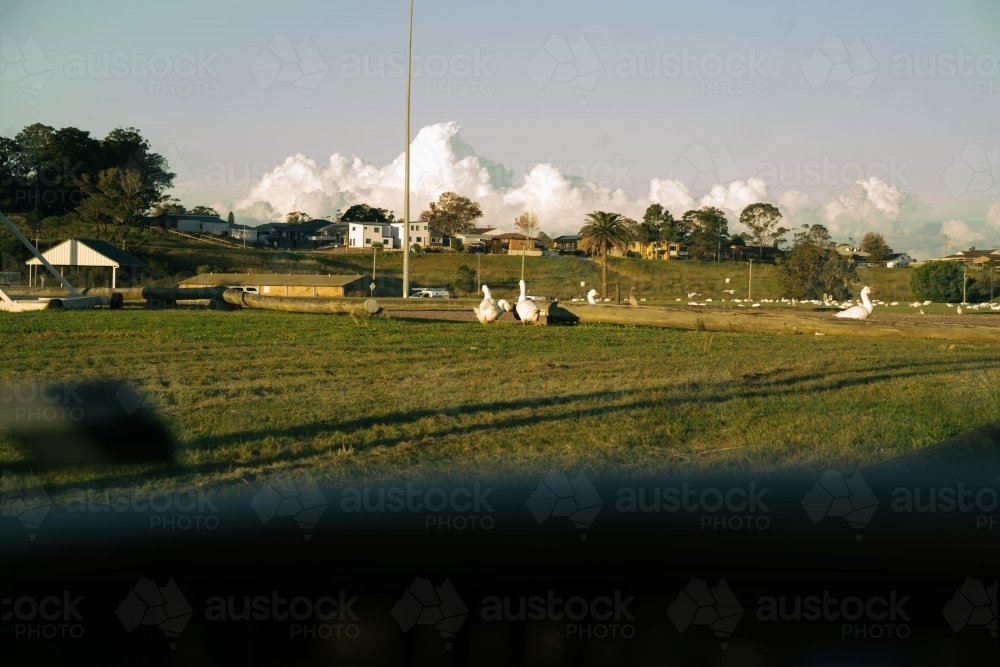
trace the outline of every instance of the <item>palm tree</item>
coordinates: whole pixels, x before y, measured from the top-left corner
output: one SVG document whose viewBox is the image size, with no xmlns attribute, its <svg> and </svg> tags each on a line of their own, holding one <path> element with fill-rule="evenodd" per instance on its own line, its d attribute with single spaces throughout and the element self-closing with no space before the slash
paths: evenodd
<svg viewBox="0 0 1000 667">
<path fill-rule="evenodd" d="M 607 270 L 608 254 L 613 247 L 624 252 L 633 238 L 633 230 L 627 219 L 620 214 L 610 212 L 596 211 L 586 215 L 588 221 L 580 230 L 581 240 L 579 244 L 580 249 L 588 252 L 601 254 L 602 258 L 602 294 L 607 295 Z"/>
</svg>

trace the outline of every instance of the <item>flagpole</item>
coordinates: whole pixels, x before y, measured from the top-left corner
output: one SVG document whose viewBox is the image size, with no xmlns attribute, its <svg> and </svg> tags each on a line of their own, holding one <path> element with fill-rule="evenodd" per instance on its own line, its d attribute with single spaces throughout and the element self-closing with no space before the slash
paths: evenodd
<svg viewBox="0 0 1000 667">
<path fill-rule="evenodd" d="M 406 102 L 405 115 L 405 161 L 404 172 L 403 243 L 403 298 L 409 298 L 410 289 L 409 270 L 410 237 L 410 123 L 411 87 L 413 18 L 414 0 L 410 0 L 410 7 L 407 60 Z"/>
</svg>

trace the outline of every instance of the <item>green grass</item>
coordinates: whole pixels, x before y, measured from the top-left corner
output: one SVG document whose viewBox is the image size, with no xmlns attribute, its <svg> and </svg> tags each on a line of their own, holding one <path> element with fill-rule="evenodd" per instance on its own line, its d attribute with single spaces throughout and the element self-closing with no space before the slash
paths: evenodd
<svg viewBox="0 0 1000 667">
<path fill-rule="evenodd" d="M 910 339 L 892 340 L 696 332 L 608 326 L 548 327 L 541 328 L 286 314 L 245 310 L 241 312 L 99 310 L 0 314 L 0 382 L 110 377 L 133 380 L 157 407 L 178 442 L 178 464 L 173 470 L 132 466 L 50 472 L 39 476 L 49 493 L 59 495 L 74 488 L 252 483 L 279 470 L 307 469 L 320 478 L 334 481 L 430 475 L 538 476 L 554 468 L 625 474 L 708 471 L 753 472 L 845 470 L 887 459 L 1000 418 L 1000 384 L 996 380 L 1000 346 L 953 344 Z M 31 468 L 11 440 L 0 432 L 0 466 L 19 472 Z"/>
</svg>

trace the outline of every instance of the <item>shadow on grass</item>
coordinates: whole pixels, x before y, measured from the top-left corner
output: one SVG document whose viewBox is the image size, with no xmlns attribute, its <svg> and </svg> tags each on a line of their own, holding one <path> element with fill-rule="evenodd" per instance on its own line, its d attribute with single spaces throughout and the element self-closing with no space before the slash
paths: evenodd
<svg viewBox="0 0 1000 667">
<path fill-rule="evenodd" d="M 400 430 L 421 420 L 443 415 L 479 418 L 479 423 L 454 425 L 418 434 L 399 433 L 377 439 L 354 449 L 362 452 L 381 447 L 394 447 L 407 442 L 502 431 L 590 418 L 612 418 L 618 415 L 656 408 L 678 408 L 688 405 L 716 405 L 739 399 L 780 397 L 789 395 L 804 396 L 904 379 L 978 370 L 983 365 L 975 361 L 928 361 L 917 363 L 897 363 L 879 368 L 877 372 L 867 374 L 863 369 L 851 368 L 778 377 L 755 375 L 739 380 L 709 382 L 676 382 L 639 390 L 608 390 L 539 398 L 463 404 L 449 407 L 393 412 L 347 420 L 325 419 L 280 429 L 249 430 L 196 439 L 178 446 L 177 453 L 182 458 L 185 451 L 210 451 L 219 448 L 267 438 L 307 439 L 333 432 L 361 434 L 375 426 L 391 426 Z M 241 467 L 265 467 L 276 464 L 290 464 L 322 454 L 323 450 L 307 449 L 303 451 L 288 451 L 238 464 L 231 461 L 178 464 L 168 469 L 144 470 L 113 468 L 85 482 L 45 484 L 48 491 L 59 494 L 75 487 L 110 487 L 134 484 L 137 477 L 209 475 Z M 15 472 L 28 472 L 31 462 L 18 462 L 4 466 Z M 627 400 L 637 394 L 652 394 L 641 399 Z M 531 414 L 513 414 L 524 410 L 536 410 Z M 771 373 L 785 375 L 783 369 Z"/>
</svg>

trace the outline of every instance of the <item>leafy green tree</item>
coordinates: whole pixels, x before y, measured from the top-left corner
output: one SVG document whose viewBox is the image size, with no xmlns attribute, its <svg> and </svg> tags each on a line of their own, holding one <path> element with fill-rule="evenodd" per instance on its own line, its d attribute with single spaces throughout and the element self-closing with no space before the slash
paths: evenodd
<svg viewBox="0 0 1000 667">
<path fill-rule="evenodd" d="M 99 235 L 123 250 L 128 251 L 142 246 L 148 238 L 148 228 L 143 225 L 143 218 L 154 206 L 162 201 L 162 195 L 149 188 L 145 177 L 139 170 L 113 167 L 99 172 L 97 178 L 93 181 L 86 174 L 81 187 L 88 197 L 80 207 L 80 213 L 86 219 L 96 224 Z"/>
<path fill-rule="evenodd" d="M 938 302 L 961 302 L 963 293 L 963 280 L 964 274 L 962 262 L 946 261 L 933 261 L 914 268 L 910 281 L 911 291 L 920 299 Z"/>
<path fill-rule="evenodd" d="M 213 208 L 199 205 L 192 208 L 188 213 L 195 215 L 213 216 L 218 217 L 219 213 Z"/>
<path fill-rule="evenodd" d="M 155 206 L 151 214 L 154 217 L 167 214 L 183 214 L 187 213 L 187 209 L 175 198 L 167 198 Z"/>
<path fill-rule="evenodd" d="M 654 203 L 647 208 L 644 214 L 643 219 L 636 227 L 636 240 L 640 243 L 644 250 L 648 246 L 652 250 L 654 255 L 657 248 L 663 239 L 664 217 L 672 215 L 658 203 Z"/>
<path fill-rule="evenodd" d="M 689 249 L 689 256 L 700 259 L 710 252 L 714 255 L 721 244 L 729 239 L 728 222 L 723 211 L 715 207 L 706 206 L 700 209 L 686 211 L 683 217 L 686 229 L 689 230 L 687 242 Z"/>
<path fill-rule="evenodd" d="M 793 246 L 797 247 L 803 244 L 808 244 L 823 248 L 831 249 L 831 237 L 828 230 L 824 225 L 817 224 L 810 225 L 802 225 L 799 231 L 795 232 L 793 238 Z"/>
<path fill-rule="evenodd" d="M 228 214 L 227 218 L 227 222 L 230 224 L 235 224 L 235 218 L 234 214 L 231 210 Z"/>
<path fill-rule="evenodd" d="M 602 294 L 607 294 L 607 270 L 608 254 L 613 247 L 624 253 L 628 246 L 633 240 L 633 232 L 625 217 L 618 213 L 599 211 L 594 211 L 586 216 L 588 221 L 580 230 L 581 239 L 578 247 L 586 252 L 600 255 L 602 259 Z"/>
<path fill-rule="evenodd" d="M 764 244 L 777 246 L 778 242 L 790 231 L 780 226 L 782 216 L 778 208 L 768 203 L 753 203 L 744 208 L 739 218 L 741 223 L 747 226 L 752 243 L 758 246 L 761 260 L 763 257 L 762 248 Z"/>
<path fill-rule="evenodd" d="M 286 223 L 293 224 L 303 223 L 313 219 L 310 215 L 304 212 L 298 211 L 292 211 L 285 215 Z"/>
<path fill-rule="evenodd" d="M 362 203 L 353 205 L 344 212 L 340 217 L 340 221 L 347 222 L 390 222 L 394 221 L 394 213 L 381 208 L 377 208 Z"/>
<path fill-rule="evenodd" d="M 802 225 L 802 231 L 795 233 L 795 244 L 790 254 L 782 261 L 777 270 L 784 298 L 807 299 L 819 299 L 825 293 L 836 299 L 845 299 L 851 296 L 851 284 L 859 280 L 854 265 L 829 246 L 830 237 L 825 227 L 821 225 Z"/>
<path fill-rule="evenodd" d="M 547 234 L 543 231 L 539 231 L 536 237 L 536 241 L 545 249 L 551 249 L 553 245 L 553 239 Z"/>
<path fill-rule="evenodd" d="M 475 221 L 482 217 L 483 213 L 480 204 L 454 192 L 444 192 L 437 202 L 431 202 L 428 209 L 421 213 L 420 220 L 429 222 L 431 227 L 450 236 L 474 228 Z"/>
<path fill-rule="evenodd" d="M 874 232 L 867 232 L 862 239 L 860 246 L 861 251 L 868 253 L 868 259 L 873 262 L 878 262 L 885 261 L 893 252 L 886 242 L 882 234 Z"/>
<path fill-rule="evenodd" d="M 457 274 L 454 285 L 456 289 L 463 293 L 470 294 L 476 292 L 476 271 L 465 265 L 460 265 L 457 270 Z"/>
</svg>

